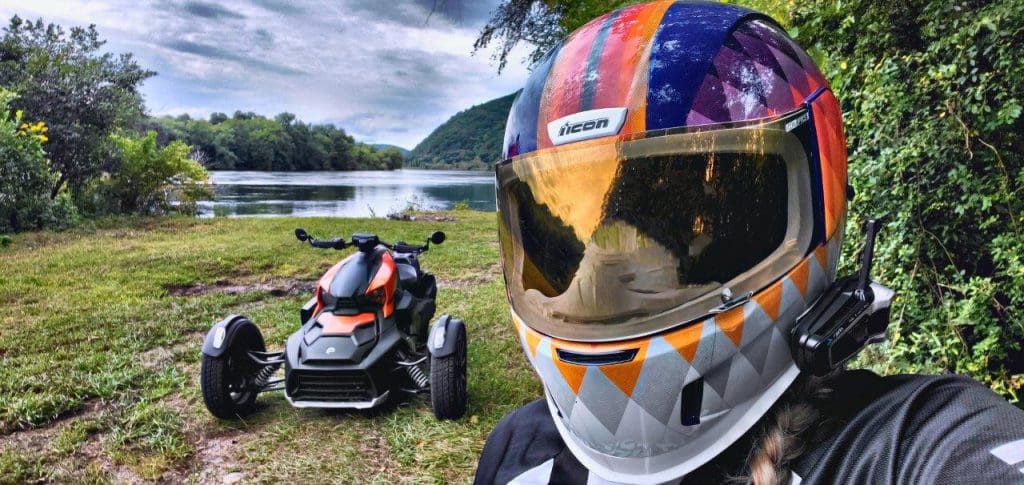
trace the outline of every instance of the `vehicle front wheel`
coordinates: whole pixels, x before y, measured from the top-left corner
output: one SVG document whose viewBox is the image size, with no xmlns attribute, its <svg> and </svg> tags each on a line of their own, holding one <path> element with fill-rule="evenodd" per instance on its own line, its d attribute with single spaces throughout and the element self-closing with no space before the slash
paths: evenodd
<svg viewBox="0 0 1024 485">
<path fill-rule="evenodd" d="M 430 389 L 432 409 L 437 419 L 459 419 L 465 414 L 467 406 L 467 347 L 465 327 L 460 327 L 457 337 L 455 351 L 444 357 L 436 357 L 431 354 L 430 381 Z"/>
<path fill-rule="evenodd" d="M 217 357 L 202 354 L 200 383 L 204 402 L 208 410 L 215 416 L 222 419 L 231 419 L 248 415 L 254 411 L 256 399 L 259 391 L 256 382 L 256 378 L 259 368 L 248 356 L 249 351 L 262 351 L 258 344 L 242 337 L 230 343 L 227 352 Z"/>
</svg>

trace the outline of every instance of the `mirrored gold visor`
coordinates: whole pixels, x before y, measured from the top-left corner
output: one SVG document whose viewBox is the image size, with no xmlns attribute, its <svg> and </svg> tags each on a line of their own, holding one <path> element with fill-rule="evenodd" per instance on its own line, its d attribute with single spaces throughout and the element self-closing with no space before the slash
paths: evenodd
<svg viewBox="0 0 1024 485">
<path fill-rule="evenodd" d="M 543 333 L 564 339 L 598 341 L 646 335 L 700 318 L 722 303 L 721 296 L 726 287 L 734 296 L 758 291 L 794 267 L 808 251 L 812 222 L 807 144 L 784 128 L 807 118 L 803 110 L 770 123 L 732 128 L 591 140 L 535 152 L 503 162 L 497 169 L 497 192 L 502 260 L 511 306 L 526 324 Z"/>
</svg>

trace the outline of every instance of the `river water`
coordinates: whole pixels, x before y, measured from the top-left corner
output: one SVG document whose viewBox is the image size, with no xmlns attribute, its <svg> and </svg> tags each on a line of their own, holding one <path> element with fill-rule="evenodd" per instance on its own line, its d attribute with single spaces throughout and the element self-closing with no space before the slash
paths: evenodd
<svg viewBox="0 0 1024 485">
<path fill-rule="evenodd" d="M 450 209 L 456 202 L 467 201 L 474 210 L 495 211 L 494 177 L 492 172 L 472 171 L 404 170 L 393 171 L 299 172 L 210 171 L 215 196 L 214 200 L 199 202 L 199 212 L 201 217 L 288 216 L 382 217 L 413 205 L 422 210 L 437 210 Z"/>
</svg>

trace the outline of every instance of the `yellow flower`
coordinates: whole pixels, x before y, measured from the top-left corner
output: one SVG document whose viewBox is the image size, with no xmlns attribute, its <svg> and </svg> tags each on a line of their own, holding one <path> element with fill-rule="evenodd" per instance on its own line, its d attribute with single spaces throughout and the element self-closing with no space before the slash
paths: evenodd
<svg viewBox="0 0 1024 485">
<path fill-rule="evenodd" d="M 840 66 L 841 70 L 846 70 L 848 66 L 847 62 L 845 61 L 841 61 Z"/>
<path fill-rule="evenodd" d="M 38 138 L 41 143 L 44 143 L 48 141 L 48 137 L 45 135 L 40 134 L 39 136 L 38 134 Z"/>
</svg>

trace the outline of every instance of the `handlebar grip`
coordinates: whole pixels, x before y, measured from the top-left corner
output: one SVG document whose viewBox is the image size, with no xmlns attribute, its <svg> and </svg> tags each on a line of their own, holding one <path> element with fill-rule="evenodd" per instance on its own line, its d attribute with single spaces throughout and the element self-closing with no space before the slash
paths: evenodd
<svg viewBox="0 0 1024 485">
<path fill-rule="evenodd" d="M 310 245 L 316 248 L 329 249 L 343 249 L 345 246 L 345 241 L 338 238 L 327 240 L 310 240 Z"/>
</svg>

